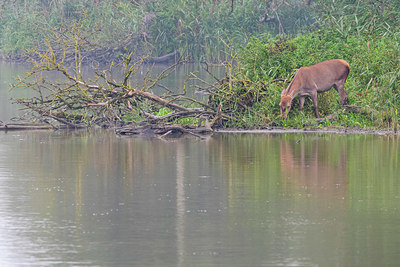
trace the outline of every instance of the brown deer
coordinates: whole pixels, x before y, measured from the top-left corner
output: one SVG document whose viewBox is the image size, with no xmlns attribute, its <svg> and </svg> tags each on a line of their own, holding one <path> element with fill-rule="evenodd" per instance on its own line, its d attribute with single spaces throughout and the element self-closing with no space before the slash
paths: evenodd
<svg viewBox="0 0 400 267">
<path fill-rule="evenodd" d="M 281 96 L 280 107 L 282 118 L 286 119 L 291 107 L 292 101 L 295 97 L 299 95 L 299 110 L 302 110 L 305 100 L 305 96 L 310 95 L 313 103 L 317 119 L 319 116 L 317 98 L 317 93 L 328 91 L 333 87 L 337 90 L 340 96 L 342 106 L 348 104 L 348 94 L 344 89 L 344 84 L 350 71 L 349 65 L 346 61 L 339 59 L 334 59 L 330 60 L 324 61 L 308 67 L 301 67 L 296 73 L 293 79 L 287 88 L 282 91 Z"/>
</svg>

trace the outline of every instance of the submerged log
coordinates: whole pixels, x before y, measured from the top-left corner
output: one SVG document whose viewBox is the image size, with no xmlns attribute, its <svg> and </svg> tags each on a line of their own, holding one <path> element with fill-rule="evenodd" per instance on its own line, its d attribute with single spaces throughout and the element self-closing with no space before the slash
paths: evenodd
<svg viewBox="0 0 400 267">
<path fill-rule="evenodd" d="M 54 127 L 48 124 L 42 123 L 31 123 L 23 122 L 21 123 L 0 123 L 0 130 L 6 131 L 13 130 L 49 130 L 54 129 Z"/>
<path fill-rule="evenodd" d="M 123 127 L 116 129 L 116 133 L 119 135 L 132 136 L 136 136 L 154 138 L 152 137 L 171 138 L 177 138 L 182 137 L 186 135 L 191 135 L 199 138 L 203 138 L 211 134 L 214 131 L 210 128 L 204 127 L 196 127 L 177 125 L 149 125 L 137 127 L 135 126 L 129 126 Z"/>
</svg>

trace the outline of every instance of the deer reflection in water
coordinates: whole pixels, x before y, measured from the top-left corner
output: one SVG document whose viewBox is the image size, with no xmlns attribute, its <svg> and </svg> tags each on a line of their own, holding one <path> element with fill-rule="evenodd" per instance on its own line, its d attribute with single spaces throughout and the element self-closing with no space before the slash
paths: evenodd
<svg viewBox="0 0 400 267">
<path fill-rule="evenodd" d="M 336 143 L 330 143 L 324 140 L 317 139 L 306 143 L 286 140 L 282 140 L 280 144 L 280 153 L 281 173 L 283 182 L 294 185 L 297 189 L 304 190 L 306 194 L 310 194 L 318 197 L 331 198 L 344 198 L 346 193 L 347 183 L 347 157 L 346 148 L 343 147 L 333 155 L 331 153 L 333 147 L 339 145 Z"/>
</svg>

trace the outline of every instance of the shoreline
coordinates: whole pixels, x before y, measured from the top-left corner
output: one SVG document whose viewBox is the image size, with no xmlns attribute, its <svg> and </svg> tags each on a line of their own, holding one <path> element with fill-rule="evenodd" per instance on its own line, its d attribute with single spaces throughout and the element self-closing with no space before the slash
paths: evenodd
<svg viewBox="0 0 400 267">
<path fill-rule="evenodd" d="M 353 134 L 365 135 L 370 134 L 375 135 L 396 136 L 400 136 L 400 130 L 392 129 L 380 129 L 364 128 L 348 127 L 344 128 L 336 127 L 312 128 L 291 128 L 275 127 L 246 129 L 232 128 L 220 128 L 214 129 L 203 127 L 197 127 L 181 125 L 150 125 L 139 127 L 132 126 L 114 127 L 105 127 L 104 130 L 111 130 L 115 131 L 117 135 L 146 136 L 156 135 L 161 133 L 163 134 L 169 131 L 180 132 L 179 136 L 187 134 L 191 134 L 200 136 L 205 135 L 224 133 L 243 134 L 273 134 L 296 133 L 313 133 L 336 134 L 344 135 Z M 15 131 L 38 130 L 81 130 L 96 130 L 102 127 L 69 127 L 66 125 L 61 124 L 57 126 L 46 123 L 24 122 L 0 122 L 0 131 Z"/>
<path fill-rule="evenodd" d="M 337 134 L 345 135 L 350 134 L 357 134 L 364 135 L 368 134 L 379 135 L 391 135 L 396 136 L 400 135 L 400 131 L 398 130 L 396 131 L 392 129 L 385 129 L 351 128 L 337 128 L 333 127 L 323 128 L 301 128 L 303 129 L 295 128 L 291 128 L 271 127 L 273 128 L 259 129 L 217 129 L 212 133 L 243 133 L 265 134 L 274 133 L 278 134 L 289 133 L 314 133 Z"/>
</svg>

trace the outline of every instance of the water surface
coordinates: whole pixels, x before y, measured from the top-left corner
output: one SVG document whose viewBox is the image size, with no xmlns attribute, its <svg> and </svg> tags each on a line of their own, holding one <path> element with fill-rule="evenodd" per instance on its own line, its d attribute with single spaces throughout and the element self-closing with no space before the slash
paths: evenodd
<svg viewBox="0 0 400 267">
<path fill-rule="evenodd" d="M 35 265 L 40 266 L 61 264 L 79 266 L 395 266 L 399 261 L 400 220 L 399 141 L 396 137 L 365 135 L 295 134 L 216 134 L 206 140 L 191 138 L 177 140 L 147 139 L 118 137 L 111 131 L 58 131 L 54 132 L 12 132 L 0 134 L 0 261 L 5 266 Z"/>
</svg>

